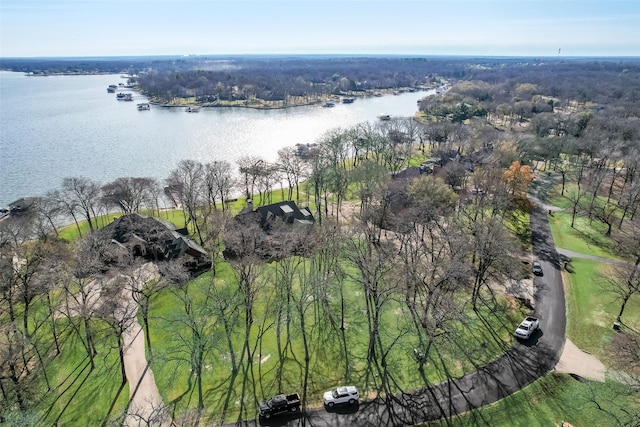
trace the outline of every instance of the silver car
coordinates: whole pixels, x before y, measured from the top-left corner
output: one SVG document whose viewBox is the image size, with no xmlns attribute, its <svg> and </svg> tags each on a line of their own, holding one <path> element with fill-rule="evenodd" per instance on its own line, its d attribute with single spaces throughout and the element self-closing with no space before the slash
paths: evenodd
<svg viewBox="0 0 640 427">
<path fill-rule="evenodd" d="M 538 261 L 534 261 L 533 264 L 532 268 L 532 272 L 536 275 L 541 276 L 543 275 L 543 271 L 541 265 Z"/>
</svg>

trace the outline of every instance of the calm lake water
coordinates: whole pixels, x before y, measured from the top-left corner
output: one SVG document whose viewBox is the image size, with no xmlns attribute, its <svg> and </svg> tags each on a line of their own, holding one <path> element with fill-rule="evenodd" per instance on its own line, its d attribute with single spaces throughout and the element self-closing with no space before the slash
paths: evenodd
<svg viewBox="0 0 640 427">
<path fill-rule="evenodd" d="M 187 113 L 181 108 L 165 108 L 152 106 L 150 111 L 138 111 L 135 104 L 146 101 L 145 97 L 134 93 L 134 102 L 117 101 L 114 94 L 107 93 L 106 86 L 126 81 L 118 75 L 27 77 L 20 73 L 0 72 L 0 208 L 21 197 L 42 195 L 49 190 L 60 188 L 63 177 L 82 176 L 106 183 L 120 177 L 132 176 L 165 179 L 181 159 L 194 159 L 204 163 L 216 160 L 227 160 L 233 163 L 243 155 L 258 155 L 268 161 L 274 161 L 280 148 L 297 144 L 316 142 L 326 131 L 336 128 L 345 128 L 367 121 L 373 122 L 380 113 L 398 116 L 412 116 L 417 110 L 417 101 L 430 92 L 418 92 L 378 97 L 359 98 L 352 104 L 338 104 L 333 108 L 314 106 L 275 110 L 259 110 L 240 108 L 203 108 L 197 114 Z"/>
</svg>

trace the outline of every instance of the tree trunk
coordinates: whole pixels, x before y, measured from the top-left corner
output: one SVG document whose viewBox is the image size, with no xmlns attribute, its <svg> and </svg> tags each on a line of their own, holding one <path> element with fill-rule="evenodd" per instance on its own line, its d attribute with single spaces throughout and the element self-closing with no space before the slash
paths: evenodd
<svg viewBox="0 0 640 427">
<path fill-rule="evenodd" d="M 631 295 L 630 293 L 626 293 L 622 301 L 621 307 L 617 317 L 617 321 L 620 322 L 621 322 L 621 318 L 623 314 L 626 304 L 628 301 Z"/>
<path fill-rule="evenodd" d="M 120 363 L 121 373 L 121 387 L 123 387 L 127 382 L 124 357 L 124 348 L 123 344 L 122 331 L 119 331 L 122 333 L 119 333 L 117 338 L 118 340 L 118 347 Z"/>
<path fill-rule="evenodd" d="M 49 292 L 47 292 L 47 302 L 49 314 L 49 317 L 51 321 L 51 328 L 55 346 L 56 350 L 56 356 L 60 354 L 60 352 L 61 352 L 57 334 L 55 318 L 54 317 L 53 305 L 52 304 Z"/>
<path fill-rule="evenodd" d="M 90 360 L 91 371 L 95 370 L 95 363 L 94 359 L 97 352 L 95 348 L 95 345 L 93 341 L 92 332 L 90 327 L 89 320 L 90 319 L 84 318 L 85 333 L 85 337 L 87 341 L 86 350 L 87 350 L 87 354 Z"/>
</svg>

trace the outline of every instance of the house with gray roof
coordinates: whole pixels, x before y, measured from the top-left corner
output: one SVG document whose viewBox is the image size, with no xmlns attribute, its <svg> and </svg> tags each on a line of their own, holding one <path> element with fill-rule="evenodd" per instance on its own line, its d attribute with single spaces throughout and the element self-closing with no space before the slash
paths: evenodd
<svg viewBox="0 0 640 427">
<path fill-rule="evenodd" d="M 100 232 L 105 234 L 105 238 L 110 238 L 115 243 L 126 248 L 135 256 L 142 257 L 151 261 L 168 261 L 180 259 L 185 267 L 193 274 L 199 273 L 211 267 L 211 260 L 209 254 L 199 245 L 188 237 L 186 229 L 179 229 L 172 223 L 155 218 L 142 216 L 138 214 L 128 214 L 114 219 L 112 223 L 103 228 Z"/>
</svg>

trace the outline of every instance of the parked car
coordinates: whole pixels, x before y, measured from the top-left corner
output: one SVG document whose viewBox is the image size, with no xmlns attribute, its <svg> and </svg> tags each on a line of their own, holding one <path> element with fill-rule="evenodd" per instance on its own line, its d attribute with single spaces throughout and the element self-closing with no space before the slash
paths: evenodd
<svg viewBox="0 0 640 427">
<path fill-rule="evenodd" d="M 356 386 L 341 386 L 324 393 L 323 399 L 324 401 L 324 405 L 328 407 L 332 407 L 337 404 L 342 404 L 346 403 L 351 404 L 358 402 L 359 396 Z"/>
<path fill-rule="evenodd" d="M 538 261 L 534 261 L 533 263 L 532 270 L 535 275 L 542 276 L 543 274 L 542 266 L 541 265 Z"/>
<path fill-rule="evenodd" d="M 301 401 L 298 393 L 293 393 L 291 394 L 280 394 L 264 401 L 259 404 L 259 416 L 267 419 L 273 416 L 288 413 L 294 413 L 300 411 Z"/>
<path fill-rule="evenodd" d="M 514 336 L 522 339 L 526 339 L 530 338 L 533 333 L 539 328 L 539 321 L 537 317 L 527 316 L 519 325 L 515 331 Z"/>
</svg>

